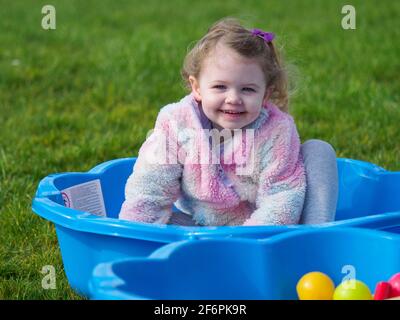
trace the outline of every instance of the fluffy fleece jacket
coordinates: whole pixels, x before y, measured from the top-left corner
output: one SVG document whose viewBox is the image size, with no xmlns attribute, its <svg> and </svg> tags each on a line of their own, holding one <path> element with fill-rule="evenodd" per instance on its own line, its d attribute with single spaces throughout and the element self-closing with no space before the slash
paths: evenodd
<svg viewBox="0 0 400 320">
<path fill-rule="evenodd" d="M 229 140 L 229 135 L 222 142 L 203 111 L 200 103 L 190 94 L 178 102 L 167 105 L 161 109 L 157 118 L 154 130 L 141 147 L 132 173 L 128 179 L 125 188 L 125 198 L 119 215 L 120 219 L 149 223 L 167 223 L 172 214 L 173 203 L 181 211 L 190 215 L 197 224 L 207 226 L 234 225 L 280 225 L 295 224 L 299 222 L 305 197 L 306 183 L 304 166 L 300 151 L 300 140 L 292 117 L 281 111 L 273 103 L 267 103 L 261 110 L 259 117 L 254 121 L 240 130 L 235 130 L 233 136 Z"/>
</svg>

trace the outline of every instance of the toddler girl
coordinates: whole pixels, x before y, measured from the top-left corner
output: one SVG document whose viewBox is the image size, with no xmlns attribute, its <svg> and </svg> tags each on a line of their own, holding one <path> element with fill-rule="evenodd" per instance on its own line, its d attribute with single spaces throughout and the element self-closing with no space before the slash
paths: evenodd
<svg viewBox="0 0 400 320">
<path fill-rule="evenodd" d="M 206 226 L 237 225 L 282 225 L 302 223 L 318 223 L 332 220 L 335 210 L 337 191 L 336 156 L 329 144 L 314 140 L 303 146 L 302 150 L 295 124 L 287 109 L 288 99 L 286 74 L 274 45 L 274 34 L 256 29 L 248 30 L 232 19 L 223 19 L 212 26 L 207 33 L 186 56 L 182 72 L 190 93 L 178 102 L 163 107 L 158 114 L 154 130 L 141 147 L 133 172 L 126 183 L 125 198 L 119 217 L 123 219 L 147 223 L 171 223 L 173 204 L 194 224 Z M 313 183 L 313 189 L 306 191 L 306 172 L 320 180 Z M 310 170 L 306 168 L 308 157 Z M 310 155 L 303 154 L 307 149 Z"/>
</svg>

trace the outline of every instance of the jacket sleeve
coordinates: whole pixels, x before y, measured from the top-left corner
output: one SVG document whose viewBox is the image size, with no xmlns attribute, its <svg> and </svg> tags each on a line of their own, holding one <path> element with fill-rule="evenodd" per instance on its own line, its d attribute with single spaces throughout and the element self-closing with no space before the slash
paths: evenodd
<svg viewBox="0 0 400 320">
<path fill-rule="evenodd" d="M 256 209 L 248 219 L 244 223 L 244 225 L 280 225 L 295 224 L 299 223 L 302 211 L 305 196 L 306 186 L 306 180 L 304 166 L 300 150 L 300 140 L 293 119 L 288 117 L 283 121 L 274 129 L 270 139 L 259 148 L 260 152 L 260 174 L 258 184 L 256 203 Z"/>
<path fill-rule="evenodd" d="M 141 147 L 132 173 L 128 179 L 125 188 L 125 201 L 123 202 L 119 216 L 120 219 L 150 223 L 158 223 L 163 224 L 168 222 L 172 214 L 172 205 L 178 198 L 180 194 L 180 181 L 182 173 L 182 167 L 177 160 L 177 143 L 176 134 L 177 130 L 175 124 L 168 119 L 168 114 L 165 110 L 161 110 L 157 118 L 154 130 Z"/>
</svg>

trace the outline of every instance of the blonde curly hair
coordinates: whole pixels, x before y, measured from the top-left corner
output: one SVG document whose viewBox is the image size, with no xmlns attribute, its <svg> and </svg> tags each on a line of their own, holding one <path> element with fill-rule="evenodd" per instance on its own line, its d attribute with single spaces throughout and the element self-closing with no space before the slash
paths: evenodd
<svg viewBox="0 0 400 320">
<path fill-rule="evenodd" d="M 262 38 L 253 35 L 251 31 L 243 27 L 238 20 L 231 18 L 225 18 L 218 21 L 210 28 L 205 36 L 198 41 L 185 57 L 181 73 L 187 89 L 191 90 L 189 79 L 190 75 L 198 79 L 201 71 L 201 67 L 204 60 L 216 46 L 219 41 L 231 48 L 244 57 L 256 59 L 260 64 L 265 76 L 266 82 L 266 88 L 270 88 L 272 92 L 270 100 L 280 108 L 283 112 L 288 112 L 288 76 L 283 64 L 282 58 L 272 42 L 265 42 Z"/>
</svg>

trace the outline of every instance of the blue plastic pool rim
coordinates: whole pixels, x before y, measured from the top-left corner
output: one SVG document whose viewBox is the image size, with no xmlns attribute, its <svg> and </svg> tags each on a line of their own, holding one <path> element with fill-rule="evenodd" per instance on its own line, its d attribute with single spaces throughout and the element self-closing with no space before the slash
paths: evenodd
<svg viewBox="0 0 400 320">
<path fill-rule="evenodd" d="M 127 299 L 144 300 L 152 300 L 156 298 L 129 293 L 119 288 L 123 286 L 127 282 L 114 273 L 113 267 L 126 262 L 139 261 L 154 261 L 165 262 L 178 251 L 182 248 L 193 245 L 193 240 L 188 239 L 171 243 L 163 246 L 156 250 L 149 257 L 139 257 L 119 259 L 114 261 L 104 262 L 97 265 L 93 271 L 91 279 L 89 282 L 89 289 L 92 295 L 95 291 L 97 297 L 102 297 L 125 300 Z M 314 233 L 341 234 L 356 234 L 372 236 L 380 238 L 392 239 L 400 243 L 400 235 L 383 231 L 358 228 L 342 228 L 331 229 L 306 229 L 278 234 L 264 239 L 249 239 L 243 238 L 221 239 L 206 239 L 201 241 L 202 245 L 208 242 L 215 243 L 224 243 L 229 242 L 256 244 L 257 246 L 272 245 L 289 239 Z"/>
<path fill-rule="evenodd" d="M 40 181 L 36 195 L 32 202 L 32 210 L 40 216 L 58 225 L 77 231 L 121 237 L 128 238 L 163 242 L 167 243 L 173 241 L 202 238 L 209 236 L 215 237 L 245 236 L 250 234 L 255 236 L 267 232 L 273 234 L 310 228 L 325 228 L 335 226 L 339 227 L 343 225 L 347 227 L 357 226 L 366 227 L 373 225 L 385 227 L 393 221 L 398 221 L 399 211 L 344 220 L 335 221 L 330 223 L 311 225 L 260 226 L 217 226 L 187 226 L 150 224 L 97 216 L 93 214 L 68 208 L 50 199 L 60 197 L 62 192 L 55 186 L 54 181 L 64 175 L 85 174 L 95 179 L 99 178 L 102 173 L 123 161 L 132 161 L 132 157 L 107 161 L 100 164 L 85 172 L 68 172 L 49 175 Z M 371 163 L 352 159 L 338 158 L 338 161 L 357 163 L 357 165 L 379 174 L 393 173 Z"/>
</svg>

